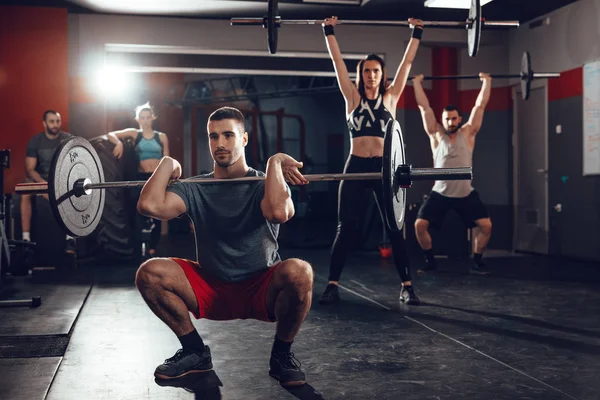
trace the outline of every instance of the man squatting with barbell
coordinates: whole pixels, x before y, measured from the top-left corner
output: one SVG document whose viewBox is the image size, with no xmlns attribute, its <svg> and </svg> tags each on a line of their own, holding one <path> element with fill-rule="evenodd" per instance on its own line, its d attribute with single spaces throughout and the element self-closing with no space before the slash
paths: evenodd
<svg viewBox="0 0 600 400">
<path fill-rule="evenodd" d="M 280 152 L 268 159 L 266 174 L 247 166 L 244 149 L 248 142 L 244 115 L 235 108 L 223 107 L 210 114 L 207 125 L 210 151 L 214 162 L 214 171 L 200 178 L 228 179 L 255 176 L 267 177 L 263 180 L 225 185 L 201 185 L 183 180 L 169 184 L 171 180 L 177 180 L 181 174 L 181 165 L 171 157 L 163 157 L 155 171 L 143 187 L 138 202 L 139 212 L 150 217 L 167 220 L 185 215 L 194 223 L 197 262 L 178 258 L 153 258 L 142 264 L 136 274 L 136 286 L 152 311 L 177 335 L 182 348 L 155 369 L 155 378 L 166 380 L 178 378 L 194 372 L 208 371 L 212 369 L 211 352 L 191 322 L 190 312 L 198 319 L 220 320 L 251 319 L 276 323 L 276 331 L 271 353 L 269 374 L 283 385 L 299 385 L 305 383 L 305 376 L 291 349 L 292 343 L 310 309 L 312 300 L 313 272 L 310 264 L 297 258 L 281 260 L 277 241 L 279 226 L 294 216 L 294 206 L 286 180 L 292 184 L 305 184 L 309 183 L 298 170 L 303 164 Z"/>
<path fill-rule="evenodd" d="M 425 265 L 417 271 L 421 273 L 437 269 L 432 247 L 432 240 L 428 230 L 428 226 L 440 227 L 447 212 L 451 209 L 455 210 L 467 227 L 478 227 L 479 231 L 475 238 L 474 263 L 471 268 L 471 273 L 485 275 L 490 274 L 482 262 L 483 254 L 491 235 L 492 225 L 485 205 L 469 180 L 458 180 L 456 181 L 436 181 L 428 197 L 420 207 L 415 225 L 416 237 L 426 256 Z M 462 119 L 456 106 L 448 105 L 443 109 L 441 126 L 437 121 L 422 86 L 423 75 L 418 75 L 413 78 L 413 83 L 416 100 L 421 113 L 424 128 L 429 137 L 435 168 L 458 167 L 471 167 L 476 135 L 481 127 L 485 108 L 490 98 L 492 76 L 486 73 L 480 73 L 480 78 L 483 84 L 467 123 L 461 125 Z"/>
</svg>

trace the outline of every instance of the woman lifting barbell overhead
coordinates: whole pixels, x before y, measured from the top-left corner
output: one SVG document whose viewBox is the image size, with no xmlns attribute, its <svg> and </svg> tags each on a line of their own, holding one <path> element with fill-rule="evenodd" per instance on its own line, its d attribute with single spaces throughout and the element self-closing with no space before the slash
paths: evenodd
<svg viewBox="0 0 600 400">
<path fill-rule="evenodd" d="M 409 22 L 412 28 L 412 36 L 396 73 L 395 79 L 388 85 L 384 60 L 376 54 L 370 54 L 358 63 L 355 85 L 351 80 L 334 33 L 337 17 L 324 19 L 323 28 L 329 53 L 332 59 L 338 83 L 346 105 L 346 118 L 351 139 L 351 149 L 343 173 L 355 173 L 381 171 L 386 124 L 395 119 L 397 103 L 404 90 L 412 64 L 417 52 L 424 26 L 420 20 L 411 18 Z M 336 236 L 332 247 L 327 288 L 319 300 L 320 305 L 334 303 L 340 300 L 338 285 L 347 255 L 360 228 L 361 214 L 359 210 L 365 210 L 369 193 L 373 191 L 382 220 L 384 220 L 383 209 L 384 204 L 382 183 L 377 181 L 342 181 L 339 186 L 338 201 L 338 222 Z M 412 285 L 409 261 L 403 233 L 388 229 L 388 234 L 391 241 L 394 262 L 401 279 L 400 301 L 413 305 L 421 303 Z"/>
</svg>

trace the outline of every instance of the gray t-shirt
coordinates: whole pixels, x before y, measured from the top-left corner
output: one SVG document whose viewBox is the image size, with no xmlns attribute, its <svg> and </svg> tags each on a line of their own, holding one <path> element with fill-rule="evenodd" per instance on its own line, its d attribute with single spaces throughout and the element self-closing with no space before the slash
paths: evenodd
<svg viewBox="0 0 600 400">
<path fill-rule="evenodd" d="M 213 275 L 225 281 L 233 282 L 247 279 L 256 273 L 265 270 L 281 261 L 278 251 L 277 239 L 279 231 L 279 224 L 273 224 L 266 220 L 262 213 L 260 205 L 265 192 L 265 180 L 241 183 L 201 184 L 181 180 L 170 185 L 167 190 L 176 194 L 182 198 L 186 206 L 186 213 L 194 224 L 196 243 L 196 255 L 199 265 Z M 262 172 L 251 168 L 246 176 L 267 176 Z M 209 173 L 194 178 L 213 178 L 215 173 Z"/>
<path fill-rule="evenodd" d="M 42 132 L 32 137 L 29 141 L 26 150 L 26 156 L 29 157 L 36 158 L 37 162 L 36 163 L 35 171 L 39 173 L 42 178 L 47 181 L 48 179 L 51 161 L 55 151 L 59 146 L 63 140 L 73 136 L 65 132 L 59 132 L 56 139 L 50 139 Z"/>
</svg>

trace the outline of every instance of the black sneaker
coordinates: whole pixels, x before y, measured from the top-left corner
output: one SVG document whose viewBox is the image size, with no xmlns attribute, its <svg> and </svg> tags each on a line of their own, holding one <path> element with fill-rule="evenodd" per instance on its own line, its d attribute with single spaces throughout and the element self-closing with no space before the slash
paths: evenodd
<svg viewBox="0 0 600 400">
<path fill-rule="evenodd" d="M 420 300 L 415 293 L 412 285 L 410 286 L 406 286 L 402 285 L 402 287 L 399 300 L 409 305 L 418 305 L 420 304 Z"/>
<path fill-rule="evenodd" d="M 285 353 L 271 353 L 269 375 L 280 382 L 283 386 L 294 386 L 306 384 L 305 375 L 300 369 L 301 363 L 294 357 L 294 353 L 290 352 Z"/>
<path fill-rule="evenodd" d="M 319 304 L 325 305 L 326 304 L 331 304 L 340 302 L 340 300 L 339 289 L 337 285 L 333 284 L 328 284 L 328 285 L 325 291 L 319 300 Z"/>
<path fill-rule="evenodd" d="M 480 264 L 476 264 L 471 267 L 470 272 L 471 274 L 484 275 L 490 275 L 491 272 L 487 269 L 483 263 L 478 263 Z"/>
<path fill-rule="evenodd" d="M 191 373 L 205 372 L 209 371 L 213 368 L 211 355 L 209 347 L 205 345 L 204 351 L 186 351 L 182 349 L 179 349 L 174 356 L 168 359 L 162 364 L 157 367 L 154 374 L 156 378 L 163 379 L 174 379 L 183 377 Z"/>
</svg>

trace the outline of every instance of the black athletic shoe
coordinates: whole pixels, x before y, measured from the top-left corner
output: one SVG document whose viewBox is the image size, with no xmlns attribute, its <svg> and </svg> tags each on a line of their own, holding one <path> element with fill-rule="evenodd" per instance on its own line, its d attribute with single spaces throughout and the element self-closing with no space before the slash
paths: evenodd
<svg viewBox="0 0 600 400">
<path fill-rule="evenodd" d="M 424 274 L 427 272 L 431 272 L 437 270 L 437 265 L 438 264 L 434 263 L 425 262 L 424 266 L 419 268 L 418 267 L 417 273 L 420 274 Z"/>
<path fill-rule="evenodd" d="M 405 286 L 403 285 L 400 293 L 400 297 L 399 300 L 409 305 L 418 305 L 420 304 L 420 300 L 416 294 L 415 294 L 413 286 Z"/>
<path fill-rule="evenodd" d="M 484 275 L 489 275 L 491 272 L 487 269 L 483 263 L 478 263 L 480 264 L 476 264 L 471 267 L 470 272 L 471 274 Z"/>
<path fill-rule="evenodd" d="M 305 375 L 300 369 L 301 363 L 294 357 L 294 353 L 290 352 L 285 353 L 271 353 L 269 375 L 280 382 L 283 386 L 293 386 L 306 384 Z"/>
<path fill-rule="evenodd" d="M 328 285 L 325 291 L 319 300 L 319 304 L 325 305 L 326 304 L 331 304 L 340 302 L 340 300 L 339 289 L 337 285 L 333 284 L 328 284 Z"/>
<path fill-rule="evenodd" d="M 184 351 L 183 349 L 179 349 L 174 356 L 168 359 L 162 364 L 157 367 L 154 374 L 156 378 L 163 379 L 174 379 L 183 377 L 191 373 L 205 372 L 209 371 L 213 368 L 211 355 L 209 347 L 205 345 L 204 351 Z"/>
</svg>

